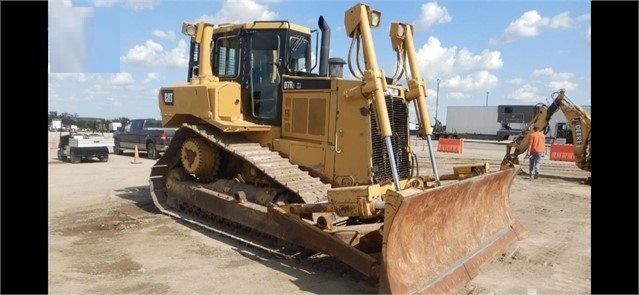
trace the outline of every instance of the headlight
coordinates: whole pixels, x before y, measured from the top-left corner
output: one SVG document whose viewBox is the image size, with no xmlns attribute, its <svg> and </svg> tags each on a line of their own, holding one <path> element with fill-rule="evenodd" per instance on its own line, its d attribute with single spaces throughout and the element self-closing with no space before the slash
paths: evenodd
<svg viewBox="0 0 639 295">
<path fill-rule="evenodd" d="M 182 28 L 182 33 L 185 35 L 192 37 L 194 37 L 196 32 L 196 28 L 194 24 L 189 24 L 191 23 L 184 22 Z"/>
<path fill-rule="evenodd" d="M 399 90 L 397 89 L 391 88 L 387 88 L 387 90 L 385 92 L 385 96 L 399 96 Z"/>
<path fill-rule="evenodd" d="M 370 26 L 373 27 L 377 27 L 379 26 L 381 17 L 381 13 L 378 11 L 372 10 L 370 16 Z"/>
<path fill-rule="evenodd" d="M 405 29 L 403 25 L 398 25 L 397 28 L 397 36 L 402 37 L 403 37 L 405 33 Z"/>
</svg>

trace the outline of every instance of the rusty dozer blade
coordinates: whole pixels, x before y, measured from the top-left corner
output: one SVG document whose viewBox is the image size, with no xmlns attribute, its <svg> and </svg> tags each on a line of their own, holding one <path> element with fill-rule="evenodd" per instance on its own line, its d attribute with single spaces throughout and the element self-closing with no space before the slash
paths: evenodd
<svg viewBox="0 0 639 295">
<path fill-rule="evenodd" d="M 466 179 L 455 183 L 419 192 L 409 190 L 393 193 L 387 196 L 384 229 L 384 242 L 382 256 L 382 273 L 380 277 L 380 292 L 398 294 L 453 294 L 478 274 L 480 270 L 516 241 L 525 238 L 527 231 L 513 216 L 509 203 L 509 191 L 518 168 L 513 168 Z"/>
</svg>

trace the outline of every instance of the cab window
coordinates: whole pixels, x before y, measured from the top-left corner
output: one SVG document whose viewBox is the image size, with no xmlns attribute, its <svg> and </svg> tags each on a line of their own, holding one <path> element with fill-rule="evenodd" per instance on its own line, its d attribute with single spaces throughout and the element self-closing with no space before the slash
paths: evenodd
<svg viewBox="0 0 639 295">
<path fill-rule="evenodd" d="M 239 50 L 240 42 L 238 36 L 230 36 L 228 37 L 220 37 L 215 43 L 212 59 L 213 59 L 213 65 L 214 76 L 231 78 L 236 77 L 238 73 L 239 57 Z"/>
<path fill-rule="evenodd" d="M 252 102 L 251 106 L 252 110 L 252 114 L 255 118 L 266 119 L 271 119 L 276 118 L 278 111 L 280 92 L 279 51 L 279 36 L 275 35 L 256 35 L 251 37 L 250 59 L 251 71 L 250 80 Z"/>
<path fill-rule="evenodd" d="M 310 56 L 310 49 L 309 45 L 308 40 L 298 36 L 291 36 L 289 39 L 289 61 L 286 69 L 290 72 L 309 72 L 311 63 Z"/>
</svg>

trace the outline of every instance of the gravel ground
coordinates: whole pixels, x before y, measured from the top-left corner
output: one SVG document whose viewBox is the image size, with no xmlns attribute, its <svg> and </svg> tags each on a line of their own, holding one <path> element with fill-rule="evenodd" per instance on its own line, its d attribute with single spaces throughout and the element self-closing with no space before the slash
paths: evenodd
<svg viewBox="0 0 639 295">
<path fill-rule="evenodd" d="M 368 281 L 353 277 L 336 261 L 322 266 L 272 257 L 214 233 L 182 223 L 158 212 L 149 196 L 148 176 L 155 161 L 146 159 L 140 153 L 140 164 L 133 164 L 133 154 L 111 155 L 107 163 L 87 161 L 76 165 L 59 161 L 51 143 L 55 135 L 51 133 L 48 151 L 48 294 L 368 294 L 377 292 L 376 286 Z M 580 183 L 589 173 L 579 170 L 574 163 L 554 161 L 544 157 L 541 178 L 532 182 L 519 175 L 512 184 L 510 202 L 514 215 L 532 235 L 518 242 L 462 289 L 459 294 L 591 294 L 591 187 Z M 489 162 L 493 170 L 498 168 L 505 151 L 504 143 L 467 141 L 461 154 L 437 153 L 437 164 L 441 174 L 451 173 L 453 164 L 464 163 Z M 413 144 L 424 173 L 429 174 L 431 166 L 424 140 L 418 140 Z"/>
</svg>

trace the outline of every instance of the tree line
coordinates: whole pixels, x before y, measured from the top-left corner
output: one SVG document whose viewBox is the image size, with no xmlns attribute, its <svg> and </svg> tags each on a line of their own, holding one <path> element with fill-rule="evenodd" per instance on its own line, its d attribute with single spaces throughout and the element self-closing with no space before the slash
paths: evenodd
<svg viewBox="0 0 639 295">
<path fill-rule="evenodd" d="M 49 111 L 48 114 L 48 126 L 51 126 L 54 119 L 60 120 L 63 126 L 77 125 L 79 129 L 106 130 L 109 123 L 116 122 L 121 122 L 123 127 L 129 122 L 129 118 L 125 117 L 119 117 L 111 119 L 98 118 L 90 117 L 81 117 L 76 113 L 73 114 L 65 112 L 59 113 L 55 111 Z"/>
</svg>

